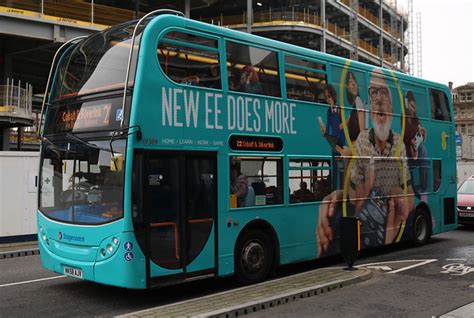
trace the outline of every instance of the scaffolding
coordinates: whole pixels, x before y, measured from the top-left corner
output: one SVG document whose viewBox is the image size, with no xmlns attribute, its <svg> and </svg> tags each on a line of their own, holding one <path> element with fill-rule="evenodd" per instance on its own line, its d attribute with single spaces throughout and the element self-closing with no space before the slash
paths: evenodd
<svg viewBox="0 0 474 318">
<path fill-rule="evenodd" d="M 422 78 L 422 42 L 421 21 L 421 12 L 417 12 L 416 17 L 416 32 L 417 52 L 416 50 L 417 56 L 417 64 L 416 62 L 417 68 L 417 77 Z"/>
<path fill-rule="evenodd" d="M 409 0 L 408 3 L 408 12 L 409 10 L 408 17 L 409 24 L 408 27 L 408 64 L 409 74 L 411 75 L 415 75 L 414 72 L 414 38 L 413 40 L 414 35 L 413 28 L 414 28 L 413 17 L 413 0 Z"/>
</svg>

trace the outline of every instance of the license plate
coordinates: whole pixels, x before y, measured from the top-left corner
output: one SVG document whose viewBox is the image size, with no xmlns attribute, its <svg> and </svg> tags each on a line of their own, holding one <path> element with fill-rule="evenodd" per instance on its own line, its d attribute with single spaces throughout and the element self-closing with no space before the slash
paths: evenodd
<svg viewBox="0 0 474 318">
<path fill-rule="evenodd" d="M 470 212 L 459 212 L 459 216 L 462 217 L 474 217 L 474 213 Z"/>
<path fill-rule="evenodd" d="M 78 269 L 64 266 L 64 274 L 70 276 L 82 279 L 83 277 L 83 271 L 80 269 Z"/>
</svg>

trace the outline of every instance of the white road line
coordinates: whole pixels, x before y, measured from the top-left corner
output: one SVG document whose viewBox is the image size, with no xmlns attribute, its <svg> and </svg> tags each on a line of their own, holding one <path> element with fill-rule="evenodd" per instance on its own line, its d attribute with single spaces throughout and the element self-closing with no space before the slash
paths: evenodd
<svg viewBox="0 0 474 318">
<path fill-rule="evenodd" d="M 373 263 L 363 264 L 355 266 L 356 267 L 364 267 L 374 265 L 386 264 L 395 263 L 399 263 L 416 262 L 422 262 L 429 261 L 426 259 L 412 259 L 410 260 L 401 260 L 391 261 L 375 262 Z M 432 259 L 428 260 L 431 261 L 432 261 Z"/>
<path fill-rule="evenodd" d="M 467 261 L 467 259 L 465 258 L 457 258 L 459 259 L 454 258 L 452 259 L 445 259 L 448 261 Z"/>
<path fill-rule="evenodd" d="M 60 275 L 62 276 L 57 276 L 45 278 L 33 280 L 18 282 L 6 284 L 0 285 L 0 288 L 5 287 L 7 287 L 17 285 L 32 283 L 49 280 L 57 279 L 67 277 L 66 275 Z"/>
<path fill-rule="evenodd" d="M 423 262 L 409 266 L 402 268 L 389 272 L 385 273 L 388 274 L 392 274 L 400 272 L 417 267 L 421 266 L 437 261 L 437 259 L 430 259 L 432 260 L 427 260 Z"/>
</svg>

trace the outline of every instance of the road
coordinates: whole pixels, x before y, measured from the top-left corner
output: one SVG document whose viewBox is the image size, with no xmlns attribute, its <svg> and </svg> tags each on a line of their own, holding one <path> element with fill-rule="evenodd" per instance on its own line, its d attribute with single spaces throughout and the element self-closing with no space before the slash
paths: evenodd
<svg viewBox="0 0 474 318">
<path fill-rule="evenodd" d="M 377 269 L 370 280 L 325 294 L 302 300 L 250 315 L 249 317 L 267 317 L 271 318 L 284 317 L 428 317 L 439 316 L 474 301 L 474 229 L 461 228 L 457 230 L 434 237 L 431 243 L 425 246 L 417 248 L 387 248 L 366 254 L 363 258 L 358 260 L 357 264 L 379 263 L 372 266 Z M 419 260 L 414 262 L 400 262 L 404 260 Z"/>
<path fill-rule="evenodd" d="M 269 310 L 256 313 L 254 317 L 304 317 L 353 316 L 372 317 L 393 316 L 426 317 L 445 313 L 470 302 L 474 301 L 474 272 L 469 271 L 474 264 L 474 229 L 461 229 L 436 236 L 429 245 L 418 248 L 397 247 L 380 249 L 363 255 L 356 264 L 387 262 L 375 266 L 373 278 L 368 281 Z M 51 316 L 113 316 L 233 289 L 239 286 L 230 278 L 215 280 L 211 279 L 153 290 L 138 291 L 111 287 L 57 275 L 41 269 L 39 255 L 0 260 L 0 316 L 20 316 L 24 317 Z M 279 277 L 324 266 L 341 265 L 339 258 L 283 267 L 278 273 Z M 460 262 L 465 267 L 450 268 L 462 274 L 442 273 L 444 265 Z M 404 270 L 408 267 L 420 264 L 423 260 L 433 260 L 423 265 Z M 421 260 L 417 262 L 396 262 L 413 259 Z M 403 270 L 389 275 L 388 271 Z"/>
</svg>

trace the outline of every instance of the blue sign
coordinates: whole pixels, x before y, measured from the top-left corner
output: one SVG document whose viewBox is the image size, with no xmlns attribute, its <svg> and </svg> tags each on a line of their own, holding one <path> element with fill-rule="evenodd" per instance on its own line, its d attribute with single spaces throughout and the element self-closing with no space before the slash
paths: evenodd
<svg viewBox="0 0 474 318">
<path fill-rule="evenodd" d="M 124 259 L 128 262 L 133 260 L 134 256 L 132 252 L 126 252 L 124 255 Z"/>
<path fill-rule="evenodd" d="M 129 241 L 124 244 L 124 248 L 125 250 L 130 252 L 131 250 L 132 252 L 133 247 L 133 243 Z"/>
<path fill-rule="evenodd" d="M 462 136 L 460 134 L 456 133 L 455 137 L 456 143 L 457 144 L 462 144 Z"/>
<path fill-rule="evenodd" d="M 116 110 L 116 115 L 115 120 L 117 121 L 121 121 L 123 117 L 123 111 L 121 108 Z"/>
</svg>

